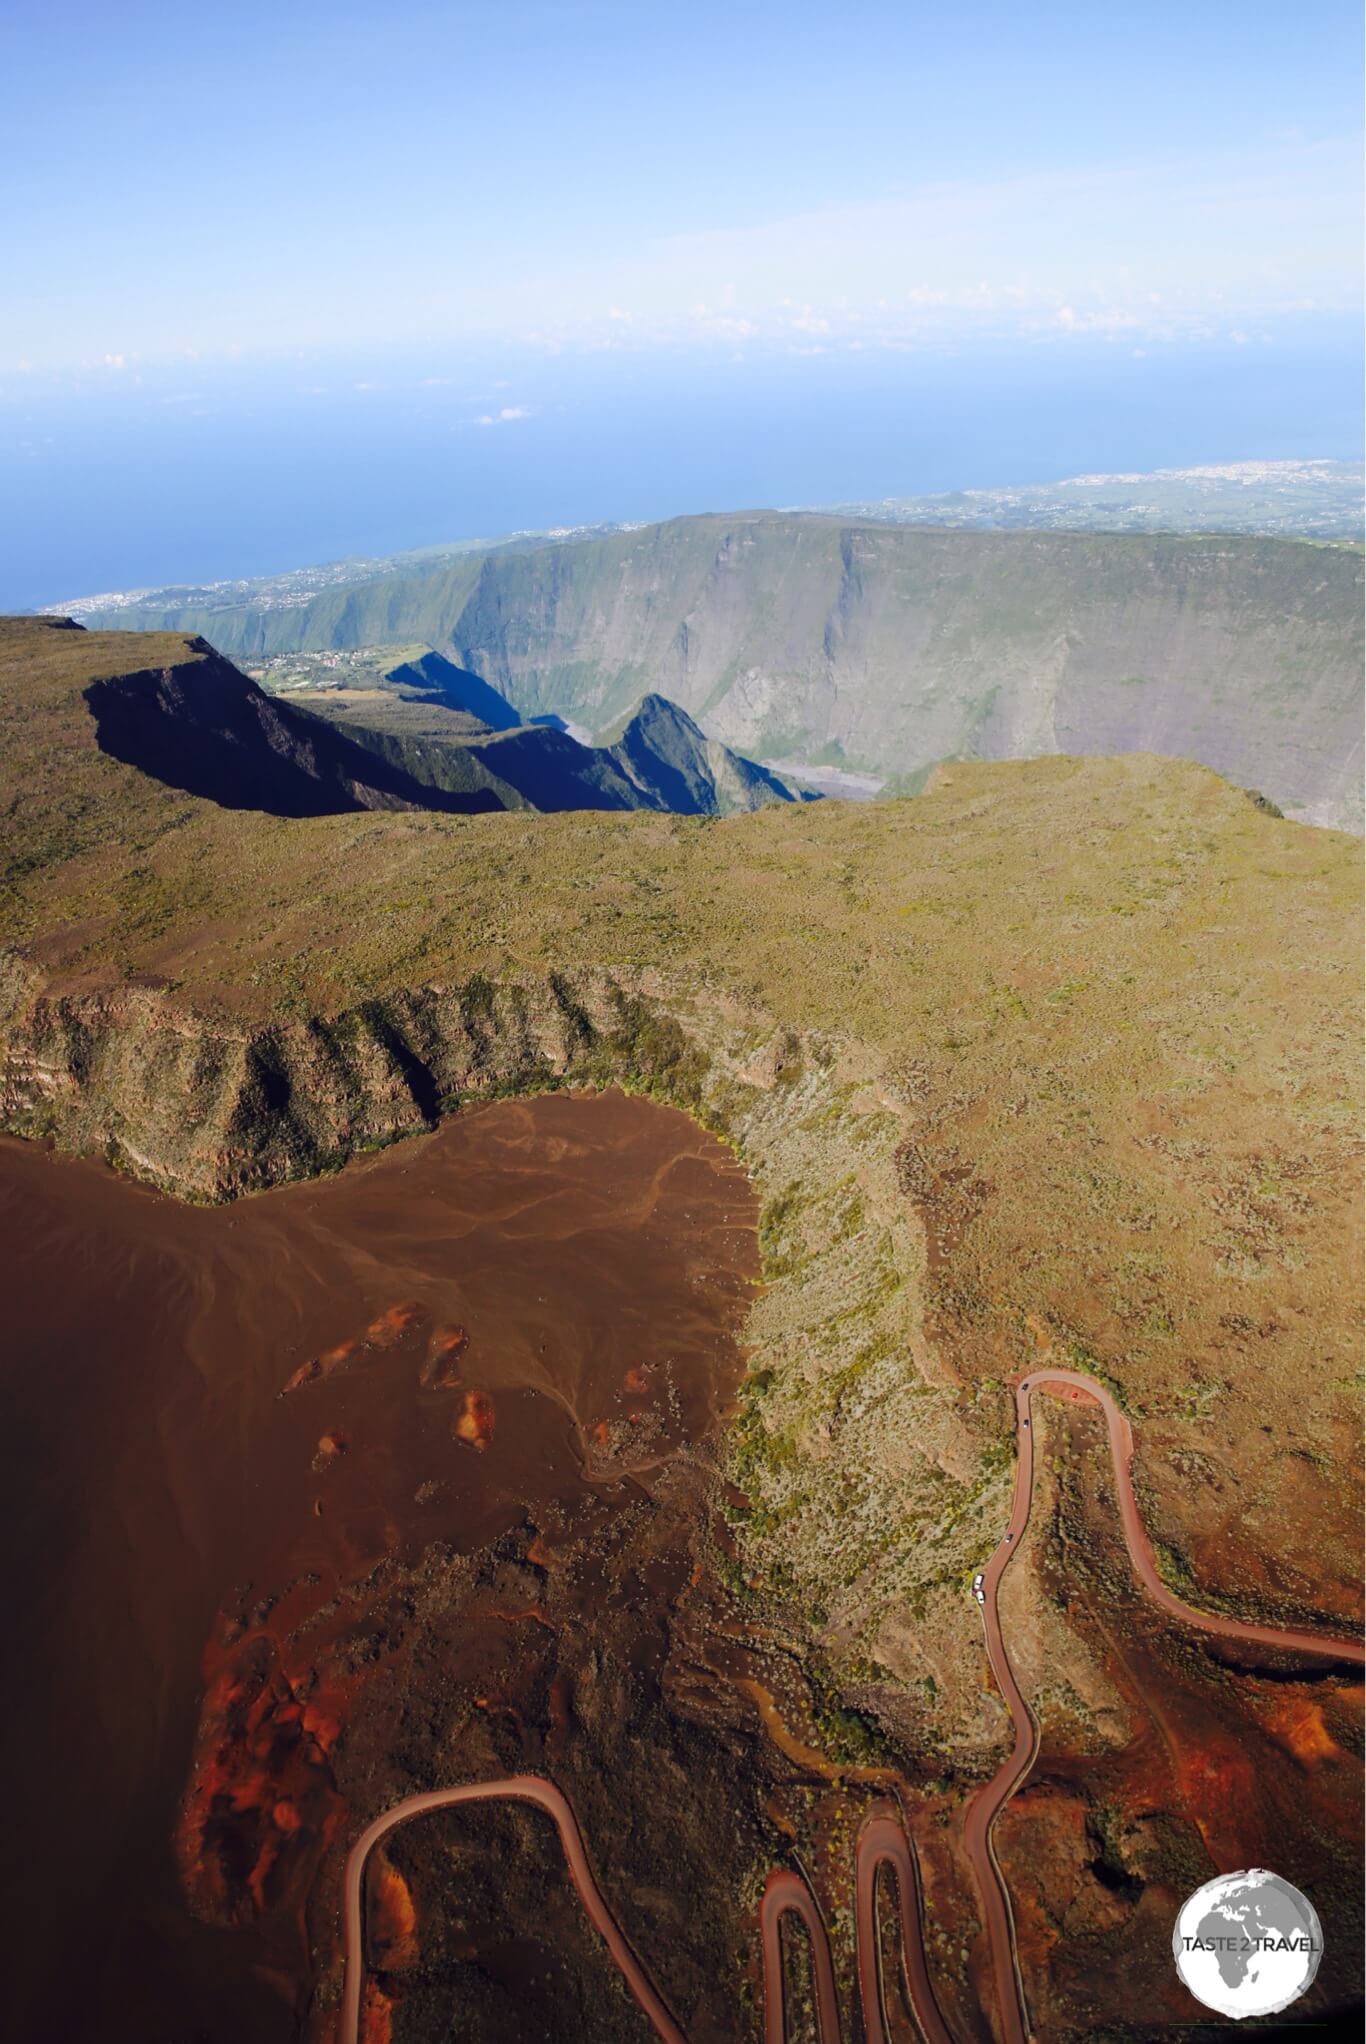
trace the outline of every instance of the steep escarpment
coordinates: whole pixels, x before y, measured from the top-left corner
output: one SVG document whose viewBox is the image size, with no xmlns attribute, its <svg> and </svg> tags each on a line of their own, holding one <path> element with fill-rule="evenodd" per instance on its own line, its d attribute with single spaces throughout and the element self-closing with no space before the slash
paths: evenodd
<svg viewBox="0 0 1366 2044">
<path fill-rule="evenodd" d="M 1149 750 L 1197 759 L 1320 821 L 1352 820 L 1360 772 L 1355 690 L 1360 668 L 1360 558 L 1257 540 L 924 533 L 761 518 L 683 522 L 562 552 L 551 565 L 534 555 L 489 560 L 448 636 L 461 657 L 516 700 L 594 720 L 640 689 L 642 675 L 729 743 L 760 757 L 807 757 L 911 776 L 936 759 Z"/>
<path fill-rule="evenodd" d="M 878 1722 L 936 1766 L 990 1752 L 999 1727 L 972 1677 L 973 1631 L 959 1581 L 977 1560 L 978 1515 L 962 1511 L 954 1536 L 886 1567 L 875 1512 L 898 1522 L 917 1500 L 942 1504 L 944 1469 L 982 1470 L 975 1493 L 994 1511 L 1002 1485 L 977 1417 L 962 1412 L 952 1377 L 928 1355 L 919 1315 L 924 1235 L 899 1186 L 897 1152 L 909 1126 L 905 1109 L 855 1049 L 820 1034 L 805 1039 L 728 997 L 694 993 L 635 972 L 578 972 L 496 985 L 484 977 L 397 992 L 338 1014 L 246 1027 L 223 1016 L 193 1018 L 162 988 L 54 992 L 11 955 L 0 974 L 7 1051 L 3 1127 L 96 1155 L 184 1197 L 213 1202 L 337 1167 L 346 1157 L 429 1127 L 468 1100 L 572 1086 L 624 1085 L 683 1107 L 734 1145 L 767 1202 L 769 1233 L 796 1224 L 795 1183 L 809 1247 L 771 1259 L 749 1333 L 757 1346 L 730 1471 L 756 1500 L 753 1562 L 764 1563 L 766 1539 L 791 1513 L 760 1508 L 772 1472 L 787 1486 L 800 1471 L 811 1511 L 773 1543 L 765 1563 L 798 1639 L 820 1635 L 817 1669 L 836 1695 L 841 1661 L 864 1729 L 851 1719 L 844 1737 L 875 1741 Z M 866 1542 L 854 1605 L 841 1594 L 851 1548 L 840 1498 L 849 1473 L 837 1430 L 814 1460 L 772 1440 L 765 1411 L 776 1382 L 824 1398 L 823 1385 L 844 1384 L 847 1432 L 873 1451 L 888 1429 L 906 1432 L 896 1463 L 865 1474 Z M 911 1588 L 936 1614 L 933 1662 L 943 1694 L 933 1711 L 912 1702 L 904 1683 L 929 1671 L 922 1647 L 887 1646 L 875 1671 L 866 1649 Z M 733 1520 L 739 1538 L 749 1533 L 749 1513 Z"/>
<path fill-rule="evenodd" d="M 505 797 L 505 806 L 557 811 L 575 808 L 654 808 L 681 814 L 729 814 L 799 798 L 785 779 L 708 737 L 683 710 L 659 695 L 648 695 L 592 746 L 552 713 L 525 724 L 502 695 L 435 652 L 416 649 L 395 660 L 392 649 L 370 648 L 357 653 L 283 656 L 259 665 L 258 675 L 272 695 L 342 728 L 359 743 L 440 783 L 448 753 L 457 776 L 477 761 Z"/>
<path fill-rule="evenodd" d="M 229 808 L 263 810 L 279 816 L 316 816 L 356 810 L 423 808 L 467 813 L 507 806 L 494 777 L 483 772 L 478 761 L 458 750 L 443 752 L 433 775 L 420 749 L 393 737 L 369 747 L 272 697 L 201 641 L 192 648 L 202 657 L 163 669 L 127 673 L 92 682 L 85 692 L 101 750 L 160 781 Z"/>
<path fill-rule="evenodd" d="M 641 705 L 613 747 L 591 747 L 550 724 L 523 724 L 495 692 L 434 654 L 403 662 L 382 676 L 383 687 L 295 687 L 286 695 L 266 691 L 200 639 L 173 642 L 174 656 L 163 666 L 100 674 L 79 691 L 101 752 L 164 785 L 227 807 L 297 818 L 389 809 L 465 814 L 524 809 L 543 811 L 656 809 L 692 814 L 726 813 L 798 799 L 786 782 L 708 739 L 686 715 L 657 697 Z M 17 622 L 10 638 L 17 662 L 32 661 L 36 691 L 58 626 Z M 79 718 L 73 691 L 65 704 L 68 731 Z M 495 721 L 486 724 L 472 706 L 476 703 Z"/>
<path fill-rule="evenodd" d="M 562 546 L 490 555 L 426 577 L 389 577 L 285 612 L 113 613 L 106 622 L 204 629 L 225 652 L 374 644 L 403 633 L 448 650 L 528 714 L 557 711 L 599 730 L 648 690 L 666 695 L 727 744 L 759 759 L 797 759 L 914 778 L 938 760 L 1144 750 L 1194 759 L 1270 796 L 1289 814 L 1323 824 L 1360 829 L 1361 556 L 1354 551 L 1240 536 L 933 531 L 812 515 L 760 513 L 692 518 Z"/>
<path fill-rule="evenodd" d="M 796 798 L 794 788 L 780 776 L 705 735 L 693 719 L 662 695 L 648 694 L 617 730 L 603 737 L 613 759 L 649 805 L 687 814 L 730 814 Z"/>
<path fill-rule="evenodd" d="M 0 791 L 8 825 L 0 902 L 5 1129 L 93 1151 L 193 1197 L 216 1198 L 324 1167 L 500 1089 L 614 1081 L 650 1087 L 729 1135 L 760 1188 L 766 1288 L 750 1327 L 755 1362 L 729 1433 L 737 1573 L 832 1666 L 833 1694 L 891 1711 L 949 1765 L 976 1764 L 990 1740 L 969 1587 L 974 1560 L 997 1533 L 1012 1421 L 1004 1384 L 1041 1353 L 1104 1375 L 1141 1422 L 1143 1507 L 1157 1538 L 1206 1598 L 1284 1618 L 1351 1607 L 1360 1550 L 1351 1499 L 1335 1473 L 1360 1451 L 1356 1368 L 1358 847 L 1270 816 L 1209 772 L 1147 757 L 952 766 L 915 802 L 783 804 L 726 819 L 625 811 L 457 816 L 389 810 L 292 819 L 228 810 L 154 780 L 99 750 L 83 691 L 129 657 L 127 637 L 34 627 L 0 677 Z M 167 639 L 139 648 L 139 673 L 202 657 Z"/>
<path fill-rule="evenodd" d="M 491 731 L 514 728 L 520 721 L 515 709 L 479 676 L 454 664 L 431 649 L 419 649 L 410 657 L 389 668 L 384 678 L 394 690 L 428 696 L 450 709 L 469 715 Z"/>
<path fill-rule="evenodd" d="M 434 609 L 456 613 L 476 583 L 485 555 L 478 551 L 445 563 L 438 569 L 404 566 L 363 583 L 330 588 L 301 602 L 296 594 L 286 606 L 258 608 L 245 599 L 241 605 L 203 604 L 193 601 L 131 603 L 107 610 L 83 605 L 80 620 L 92 628 L 168 632 L 207 637 L 230 657 L 266 658 L 304 648 L 392 646 L 403 642 L 427 647 L 439 642 L 424 627 Z"/>
<path fill-rule="evenodd" d="M 326 687 L 291 690 L 290 706 L 346 732 L 351 741 L 429 787 L 464 789 L 478 773 L 508 808 L 526 807 L 546 813 L 580 809 L 655 809 L 679 814 L 720 815 L 798 799 L 795 788 L 777 774 L 708 739 L 692 719 L 662 697 L 647 697 L 608 744 L 586 745 L 551 717 L 524 724 L 514 714 L 501 716 L 495 728 L 482 728 L 469 708 L 449 709 L 437 693 L 398 680 L 401 668 L 385 678 L 394 686 L 381 690 Z"/>
</svg>

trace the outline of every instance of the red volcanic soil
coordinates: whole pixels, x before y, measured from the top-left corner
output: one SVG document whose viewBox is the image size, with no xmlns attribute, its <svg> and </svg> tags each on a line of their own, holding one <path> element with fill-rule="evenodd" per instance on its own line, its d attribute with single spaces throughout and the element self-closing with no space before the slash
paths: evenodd
<svg viewBox="0 0 1366 2044">
<path fill-rule="evenodd" d="M 452 1430 L 456 1439 L 479 1452 L 483 1452 L 492 1441 L 495 1424 L 494 1402 L 488 1392 L 471 1388 L 463 1394 L 460 1410 L 453 1422 Z"/>
<path fill-rule="evenodd" d="M 176 1850 L 184 1889 L 194 1913 L 204 1922 L 232 1926 L 260 1917 L 290 1901 L 301 1907 L 309 1867 L 299 1843 L 306 1842 L 310 1859 L 325 1846 L 342 1810 L 328 1762 L 356 1680 L 320 1685 L 311 1665 L 296 1670 L 284 1665 L 268 1628 L 244 1633 L 229 1621 L 205 1657 L 205 1681 L 193 1773 L 176 1830 Z"/>
<path fill-rule="evenodd" d="M 0 1140 L 0 1241 L 6 1245 L 6 1469 L 0 1501 L 18 1679 L 0 1687 L 0 1732 L 22 1761 L 7 1782 L 4 1919 L 14 1931 L 0 1989 L 3 2034 L 111 2044 L 335 2044 L 342 2010 L 344 1865 L 370 1820 L 437 1786 L 550 1779 L 576 1820 L 594 1890 L 691 2044 L 731 2044 L 763 2007 L 762 1959 L 788 1982 L 789 2035 L 865 1989 L 865 2036 L 879 2038 L 878 1958 L 893 2044 L 924 2035 L 980 2032 L 992 1976 L 946 1787 L 916 1797 L 884 1758 L 832 1760 L 800 1655 L 726 1599 L 724 1531 L 708 1518 L 703 1442 L 732 1395 L 756 1261 L 753 1194 L 730 1157 L 679 1115 L 612 1096 L 492 1105 L 333 1179 L 209 1213 L 178 1206 L 101 1170 Z M 1181 1898 L 1212 1871 L 1267 1863 L 1309 1889 L 1329 1935 L 1311 2014 L 1351 2000 L 1360 1840 L 1360 1682 L 1257 1643 L 1199 1636 L 1136 1592 L 1096 1405 L 1040 1399 L 1041 1495 L 1013 1566 L 1041 1582 L 1137 1727 L 1124 1749 L 1099 1750 L 1045 1697 L 1038 1764 L 996 1826 L 1034 2034 L 1058 2041 L 1190 2021 L 1170 1965 L 1170 1922 Z M 378 2044 L 449 2037 L 453 2017 L 483 2044 L 558 2037 L 631 2044 L 643 2018 L 581 1906 L 587 1887 L 538 1809 L 426 1806 L 378 1847 L 367 1872 L 364 1979 L 352 1968 L 354 2035 Z M 928 1907 L 921 1964 L 903 1817 L 912 1824 Z M 788 1866 L 759 1903 L 762 1868 Z"/>
<path fill-rule="evenodd" d="M 469 1343 L 468 1331 L 462 1326 L 449 1326 L 436 1329 L 432 1334 L 423 1368 L 422 1382 L 438 1389 L 448 1388 L 459 1381 L 459 1363 Z"/>
<path fill-rule="evenodd" d="M 1123 2029 L 1143 2009 L 1146 2037 L 1178 2039 L 1201 2011 L 1180 1985 L 1170 1959 L 1171 1930 L 1180 1903 L 1205 1879 L 1246 1866 L 1270 1866 L 1310 1893 L 1325 1927 L 1325 1954 L 1317 1982 L 1296 2015 L 1308 2021 L 1352 2008 L 1360 1999 L 1360 1867 L 1362 1854 L 1361 1683 L 1340 1663 L 1206 1638 L 1171 1620 L 1137 1592 L 1122 1544 L 1102 1427 L 1095 1407 L 1046 1408 L 1034 1406 L 1046 1471 L 1029 1541 L 1016 1566 L 1039 1566 L 1044 1590 L 1065 1609 L 1067 1626 L 1123 1701 L 1130 1727 L 1123 1745 L 1098 1751 L 1064 1711 L 1046 1716 L 1039 1755 L 1027 1783 L 996 1821 L 995 1844 L 1010 1890 L 1021 1971 L 1036 2035 L 1071 2040 Z"/>
<path fill-rule="evenodd" d="M 421 1303 L 405 1302 L 388 1307 L 367 1326 L 360 1337 L 334 1345 L 300 1365 L 291 1375 L 282 1388 L 282 1396 L 325 1378 L 365 1357 L 368 1351 L 381 1351 L 395 1347 L 415 1328 L 422 1324 L 425 1317 Z"/>
<path fill-rule="evenodd" d="M 393 2037 L 394 2000 L 376 1980 L 367 1982 L 362 2005 L 360 2035 L 362 2044 L 390 2044 Z"/>
<path fill-rule="evenodd" d="M 369 1888 L 366 1929 L 370 1961 L 377 1971 L 389 1973 L 407 1970 L 415 1964 L 420 1953 L 416 1909 L 408 1883 L 381 1848 L 373 1856 L 368 1870 Z"/>
<path fill-rule="evenodd" d="M 300 1365 L 292 1374 L 282 1388 L 281 1396 L 287 1395 L 310 1383 L 329 1376 L 352 1361 L 361 1346 L 352 1340 L 335 1345 Z"/>
<path fill-rule="evenodd" d="M 736 1338 L 757 1274 L 754 1195 L 732 1157 L 680 1114 L 612 1095 L 490 1104 L 329 1179 L 211 1211 L 185 1207 L 91 1165 L 0 1140 L 0 1240 L 4 1245 L 6 1446 L 0 1525 L 10 1571 L 8 1644 L 24 1674 L 0 1690 L 0 1726 L 10 1755 L 3 1906 L 13 1934 L 0 1989 L 0 2029 L 13 2037 L 269 2044 L 328 2035 L 340 1957 L 335 1910 L 345 1840 L 382 1799 L 378 1771 L 460 1765 L 431 1743 L 443 1723 L 533 1748 L 558 1723 L 571 1750 L 595 1721 L 604 1678 L 550 1692 L 544 1654 L 563 1636 L 593 1669 L 592 1629 L 611 1547 L 617 1660 L 637 1699 L 655 1697 L 659 1602 L 689 1580 L 677 1543 L 699 1506 L 645 1534 L 646 1487 L 587 1481 L 582 1446 L 598 1424 L 619 1422 L 630 1370 L 658 1464 L 714 1427 L 741 1367 Z M 373 1950 L 363 2034 L 380 2039 L 420 2006 L 427 1919 L 399 1854 L 372 1879 Z M 549 1555 L 564 1554 L 561 1618 L 541 1610 Z M 525 1643 L 500 1690 L 494 1666 L 506 1640 Z M 449 1899 L 434 1882 L 431 1917 L 449 1923 Z"/>
</svg>

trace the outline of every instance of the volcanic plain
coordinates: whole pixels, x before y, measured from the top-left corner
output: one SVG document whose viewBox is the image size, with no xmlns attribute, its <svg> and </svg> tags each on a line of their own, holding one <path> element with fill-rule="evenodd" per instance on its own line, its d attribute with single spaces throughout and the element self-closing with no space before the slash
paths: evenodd
<svg viewBox="0 0 1366 2044">
<path fill-rule="evenodd" d="M 919 1853 L 930 1976 L 951 2033 L 985 2038 L 999 2018 L 961 1814 L 1009 1742 L 971 1588 L 1010 1511 L 1015 1380 L 1041 1360 L 1093 1376 L 1133 1424 L 1135 1489 L 1165 1577 L 1189 1603 L 1256 1622 L 1350 1634 L 1360 1621 L 1359 843 L 1280 819 L 1210 770 L 1152 756 L 949 765 L 913 800 L 791 805 L 732 818 L 387 812 L 285 818 L 215 807 L 101 753 L 84 690 L 133 670 L 192 678 L 202 644 L 19 620 L 0 634 L 1 976 L 8 1274 L 11 1495 L 36 1682 L 13 1708 L 35 1780 L 28 1848 L 9 1857 L 37 1924 L 74 1859 L 103 1939 L 122 1868 L 129 1938 L 103 1946 L 115 1979 L 154 1978 L 141 2034 L 217 2038 L 328 2034 L 338 1988 L 337 1888 L 348 1836 L 408 1789 L 540 1764 L 570 1792 L 600 1872 L 617 1869 L 640 1952 L 698 2038 L 759 2034 L 758 1883 L 767 1865 L 798 1867 L 823 1903 L 847 2026 L 854 2020 L 851 1842 L 872 1796 L 896 1795 Z M 1199 2013 L 1174 1990 L 1169 1941 L 1174 1903 L 1217 1869 L 1265 1860 L 1312 1892 L 1329 1939 L 1308 2015 L 1355 2006 L 1361 1689 L 1341 1665 L 1231 1655 L 1144 1608 L 1126 1574 L 1094 1418 L 1051 1413 L 1028 1549 L 1004 1581 L 1001 1617 L 1045 1740 L 1034 1774 L 997 1825 L 1025 1995 L 1041 2037 L 1173 2036 Z M 372 1876 L 373 2036 L 639 2034 L 533 1816 L 490 1807 L 399 1834 Z M 533 1224 L 486 1258 L 496 1295 L 473 1307 L 428 1206 L 499 1231 L 489 1173 L 567 1182 L 562 1126 L 621 1244 L 617 1268 L 561 1282 L 543 1338 L 601 1330 L 566 1380 L 509 1339 L 551 1252 Z M 652 1279 L 631 1270 L 632 1170 L 611 1157 L 682 1160 Z M 32 2008 L 64 2006 L 62 1943 L 36 1934 L 19 1970 Z M 646 1286 L 649 1353 L 622 1338 L 636 1275 Z M 702 1207 L 726 1237 L 692 1287 Z M 59 1821 L 37 1791 L 68 1769 Z"/>
</svg>

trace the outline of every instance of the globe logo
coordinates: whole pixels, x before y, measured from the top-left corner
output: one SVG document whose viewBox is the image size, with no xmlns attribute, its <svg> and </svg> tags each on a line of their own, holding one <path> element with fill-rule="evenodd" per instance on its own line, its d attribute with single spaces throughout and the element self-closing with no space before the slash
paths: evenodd
<svg viewBox="0 0 1366 2044">
<path fill-rule="evenodd" d="M 1250 1869 L 1218 1877 L 1202 1885 L 1182 1906 L 1173 1934 L 1173 1952 L 1180 1977 L 1194 1996 L 1206 2006 L 1234 2019 L 1266 2016 L 1284 2009 L 1301 1996 L 1315 1979 L 1324 1946 L 1319 1918 L 1306 1896 L 1290 1882 L 1265 1869 Z"/>
</svg>

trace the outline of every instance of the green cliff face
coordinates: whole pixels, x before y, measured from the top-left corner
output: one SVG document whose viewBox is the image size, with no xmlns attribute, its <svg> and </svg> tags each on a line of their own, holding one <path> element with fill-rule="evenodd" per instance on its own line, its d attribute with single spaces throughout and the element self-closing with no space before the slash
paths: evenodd
<svg viewBox="0 0 1366 2044">
<path fill-rule="evenodd" d="M 1358 830 L 1362 826 L 1359 693 L 1362 653 L 1362 560 L 1357 552 L 1254 537 L 926 530 L 823 517 L 761 513 L 684 519 L 573 544 L 466 559 L 433 575 L 389 577 L 286 610 L 154 615 L 125 610 L 107 622 L 203 631 L 228 654 L 416 639 L 444 648 L 530 715 L 553 711 L 600 730 L 649 691 L 678 703 L 711 735 L 752 758 L 818 760 L 911 781 L 938 760 L 1150 751 L 1194 759 L 1269 796 L 1294 818 Z"/>
</svg>

